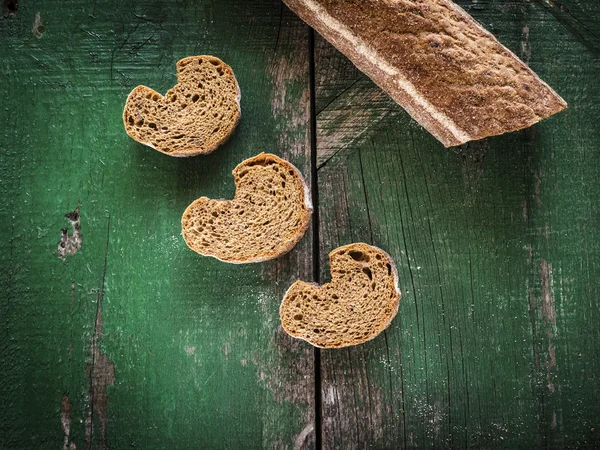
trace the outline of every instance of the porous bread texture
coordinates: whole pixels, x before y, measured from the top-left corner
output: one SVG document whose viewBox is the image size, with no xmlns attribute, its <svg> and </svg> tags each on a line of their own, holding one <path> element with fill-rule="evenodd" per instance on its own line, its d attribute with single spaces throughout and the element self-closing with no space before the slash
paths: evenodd
<svg viewBox="0 0 600 450">
<path fill-rule="evenodd" d="M 218 58 L 206 55 L 183 58 L 177 62 L 177 75 L 178 83 L 163 96 L 149 87 L 139 85 L 128 95 L 123 114 L 124 125 L 129 136 L 139 142 L 171 156 L 184 157 L 210 153 L 229 138 L 240 119 L 240 90 L 232 69 Z"/>
<path fill-rule="evenodd" d="M 305 340 L 316 347 L 327 348 L 339 348 L 361 344 L 375 337 L 388 327 L 397 312 L 401 295 L 398 286 L 398 275 L 391 257 L 381 249 L 364 243 L 355 243 L 334 249 L 329 255 L 332 281 L 321 286 L 297 280 L 286 292 L 280 307 L 280 316 L 283 328 L 291 336 Z"/>
<path fill-rule="evenodd" d="M 283 0 L 290 8 L 339 50 L 405 109 L 408 113 L 447 147 L 459 145 L 466 142 L 525 128 L 566 108 L 566 102 L 510 51 L 500 43 L 457 4 L 450 0 Z"/>
<path fill-rule="evenodd" d="M 182 218 L 182 234 L 188 246 L 201 255 L 212 256 L 222 261 L 232 263 L 246 263 L 266 261 L 289 252 L 301 238 L 309 226 L 312 212 L 309 190 L 297 168 L 290 163 L 274 155 L 262 153 L 254 157 L 244 161 L 233 170 L 236 192 L 233 200 L 214 200 L 202 197 L 193 202 L 185 211 Z"/>
</svg>

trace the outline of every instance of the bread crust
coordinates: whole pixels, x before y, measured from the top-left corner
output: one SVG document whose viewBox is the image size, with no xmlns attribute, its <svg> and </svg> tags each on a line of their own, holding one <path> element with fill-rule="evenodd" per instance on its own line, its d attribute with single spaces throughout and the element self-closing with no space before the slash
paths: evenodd
<svg viewBox="0 0 600 450">
<path fill-rule="evenodd" d="M 290 8 L 344 54 L 446 147 L 459 145 L 466 142 L 525 128 L 566 108 L 566 102 L 510 51 L 499 42 L 460 7 L 450 0 L 283 0 Z"/>
<path fill-rule="evenodd" d="M 237 106 L 230 124 L 227 125 L 229 129 L 227 133 L 222 135 L 219 139 L 209 145 L 203 146 L 190 146 L 186 148 L 167 149 L 158 147 L 151 142 L 141 137 L 140 133 L 128 122 L 129 118 L 137 109 L 133 104 L 137 99 L 151 97 L 158 97 L 160 102 L 165 101 L 168 95 L 163 95 L 144 85 L 140 85 L 134 88 L 128 96 L 124 107 L 123 116 L 123 121 L 126 132 L 132 138 L 140 143 L 170 156 L 177 157 L 188 157 L 211 153 L 228 140 L 236 129 L 241 119 L 241 92 L 239 84 L 231 67 L 218 58 L 208 55 L 201 55 L 183 58 L 176 63 L 177 71 L 178 84 L 171 89 L 169 93 L 181 85 L 186 85 L 185 80 L 181 80 L 181 71 L 189 63 L 204 59 L 210 61 L 218 62 L 228 73 L 231 77 L 235 85 L 236 93 L 234 100 Z"/>
<path fill-rule="evenodd" d="M 320 345 L 317 341 L 292 330 L 289 323 L 285 319 L 286 313 L 290 306 L 290 294 L 295 292 L 299 288 L 313 287 L 319 292 L 334 284 L 333 281 L 322 285 L 312 282 L 306 282 L 298 280 L 292 284 L 285 293 L 281 304 L 279 310 L 283 330 L 293 337 L 307 342 L 312 345 L 319 348 L 342 348 L 350 346 L 359 345 L 375 338 L 389 326 L 394 318 L 397 314 L 401 297 L 401 292 L 399 288 L 399 280 L 397 268 L 389 254 L 380 248 L 362 242 L 358 242 L 339 247 L 331 251 L 329 255 L 331 270 L 333 271 L 335 267 L 334 259 L 336 255 L 354 250 L 366 252 L 373 251 L 383 254 L 387 260 L 386 262 L 390 264 L 393 277 L 393 288 L 396 294 L 393 310 L 387 315 L 383 321 L 379 323 L 369 336 L 361 340 L 354 342 L 343 342 L 339 345 Z"/>
<path fill-rule="evenodd" d="M 301 182 L 303 207 L 301 217 L 300 224 L 293 236 L 282 245 L 271 251 L 259 256 L 247 258 L 232 258 L 224 259 L 212 253 L 200 251 L 194 244 L 194 241 L 186 235 L 186 217 L 190 216 L 196 207 L 210 199 L 206 197 L 202 197 L 194 201 L 187 207 L 182 216 L 182 234 L 188 247 L 198 253 L 204 256 L 211 256 L 220 261 L 235 264 L 258 263 L 274 259 L 287 253 L 292 250 L 308 229 L 310 225 L 313 208 L 310 196 L 310 190 L 301 173 L 293 164 L 272 154 L 263 153 L 248 159 L 240 163 L 232 172 L 236 186 L 236 195 L 237 197 L 238 174 L 250 164 L 260 162 L 269 159 L 284 167 L 289 171 L 293 171 L 295 177 Z M 218 201 L 231 204 L 232 200 L 219 199 Z"/>
</svg>

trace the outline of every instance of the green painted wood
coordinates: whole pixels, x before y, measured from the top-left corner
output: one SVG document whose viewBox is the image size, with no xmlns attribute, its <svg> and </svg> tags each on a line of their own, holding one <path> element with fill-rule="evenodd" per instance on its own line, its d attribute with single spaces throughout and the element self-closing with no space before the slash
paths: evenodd
<svg viewBox="0 0 600 450">
<path fill-rule="evenodd" d="M 600 326 L 600 249 L 598 237 L 600 184 L 600 130 L 597 125 L 600 91 L 598 49 L 553 14 L 543 2 L 465 0 L 460 3 L 504 43 L 519 55 L 568 101 L 570 109 L 527 130 L 446 150 L 411 119 L 402 109 L 377 93 L 377 88 L 321 39 L 316 46 L 317 140 L 322 281 L 329 279 L 327 253 L 334 247 L 356 241 L 370 242 L 388 251 L 397 262 L 403 296 L 398 315 L 384 334 L 362 346 L 338 351 L 322 351 L 323 442 L 325 448 L 595 448 L 600 446 Z M 600 11 L 595 0 L 570 2 L 591 17 Z M 600 33 L 600 23 L 587 21 L 593 33 Z"/>
<path fill-rule="evenodd" d="M 297 278 L 311 278 L 310 231 L 291 253 L 275 262 L 233 267 L 188 251 L 180 235 L 180 216 L 187 205 L 200 195 L 225 199 L 235 193 L 230 171 L 244 159 L 265 150 L 289 158 L 308 176 L 310 171 L 307 27 L 275 0 L 187 1 L 169 2 L 157 0 L 95 2 L 67 1 L 6 2 L 0 18 L 0 133 L 1 223 L 0 320 L 2 324 L 0 359 L 0 449 L 205 448 L 314 448 L 314 374 L 312 349 L 289 338 L 279 329 L 278 306 L 285 289 Z M 242 120 L 233 138 L 212 155 L 185 160 L 167 157 L 126 137 L 120 113 L 128 92 L 139 83 L 164 92 L 175 83 L 175 61 L 184 56 L 214 53 L 233 67 L 242 89 Z M 58 259 L 57 248 L 63 226 L 73 233 L 64 215 L 80 206 L 82 246 L 75 254 Z"/>
<path fill-rule="evenodd" d="M 251 266 L 230 266 L 190 253 L 178 233 L 182 210 L 197 196 L 228 197 L 234 193 L 229 172 L 238 162 L 263 150 L 289 157 L 306 175 L 309 171 L 307 28 L 277 1 L 201 1 L 89 4 L 80 1 L 19 3 L 10 0 L 0 18 L 0 87 L 5 104 L 0 110 L 1 279 L 0 317 L 3 327 L 0 355 L 0 448 L 314 448 L 314 388 L 312 347 L 289 339 L 279 328 L 277 309 L 282 294 L 295 278 L 311 279 L 310 231 L 294 252 L 274 262 Z M 389 251 L 398 263 L 404 295 L 398 316 L 385 334 L 361 347 L 322 353 L 322 425 L 325 448 L 482 447 L 592 448 L 600 445 L 598 257 L 598 127 L 598 6 L 591 0 L 517 2 L 463 0 L 462 5 L 527 62 L 571 104 L 569 110 L 529 130 L 446 151 L 326 42 L 316 39 L 316 97 L 322 280 L 328 279 L 327 251 L 353 241 L 371 242 Z M 174 62 L 182 56 L 213 53 L 233 66 L 242 87 L 243 122 L 232 140 L 213 155 L 186 160 L 172 159 L 132 142 L 123 132 L 120 113 L 126 94 L 139 82 L 165 92 L 174 82 Z M 63 216 L 79 207 L 83 247 L 63 261 L 57 257 L 57 244 L 69 222 Z"/>
</svg>

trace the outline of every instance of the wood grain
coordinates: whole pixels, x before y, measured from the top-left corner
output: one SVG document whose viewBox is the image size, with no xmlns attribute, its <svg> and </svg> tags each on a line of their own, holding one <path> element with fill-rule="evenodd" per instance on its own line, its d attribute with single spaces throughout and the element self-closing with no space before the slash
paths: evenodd
<svg viewBox="0 0 600 450">
<path fill-rule="evenodd" d="M 148 0 L 132 2 L 20 2 L 15 14 L 4 11 L 0 17 L 0 92 L 5 104 L 0 108 L 1 250 L 0 320 L 2 324 L 0 394 L 3 412 L 0 418 L 0 449 L 93 448 L 258 448 L 297 449 L 314 447 L 313 350 L 292 340 L 279 329 L 278 307 L 284 291 L 295 279 L 311 277 L 310 230 L 298 247 L 282 259 L 261 265 L 231 266 L 190 252 L 181 236 L 180 218 L 186 206 L 201 195 L 217 198 L 231 197 L 235 191 L 230 172 L 240 162 L 265 150 L 288 158 L 308 176 L 310 172 L 307 27 L 277 1 L 169 2 Z M 211 156 L 182 160 L 168 157 L 127 138 L 120 115 L 127 95 L 136 84 L 145 84 L 163 93 L 175 83 L 175 62 L 184 56 L 213 53 L 232 66 L 242 89 L 242 122 L 230 141 Z M 81 249 L 60 259 L 56 250 L 64 227 L 68 236 L 74 232 L 64 215 L 80 207 Z"/>
<path fill-rule="evenodd" d="M 0 16 L 0 91 L 5 102 L 0 111 L 0 400 L 0 449 L 93 448 L 315 448 L 314 368 L 312 347 L 282 333 L 277 311 L 282 295 L 295 279 L 311 280 L 311 229 L 290 255 L 262 265 L 230 266 L 189 252 L 179 233 L 181 212 L 197 196 L 232 197 L 231 170 L 242 160 L 265 150 L 287 157 L 309 178 L 309 64 L 307 27 L 277 0 L 169 2 L 157 0 L 102 3 L 10 0 Z M 563 95 L 571 108 L 531 129 L 447 151 L 327 43 L 317 37 L 315 60 L 321 282 L 329 281 L 327 255 L 332 248 L 359 240 L 388 250 L 398 265 L 403 294 L 398 315 L 384 334 L 363 346 L 322 353 L 322 427 L 324 448 L 595 448 L 600 446 L 599 262 L 599 113 L 598 4 L 592 0 L 460 0 L 460 4 Z M 122 127 L 121 114 L 126 95 L 140 82 L 164 93 L 175 81 L 174 64 L 181 56 L 215 54 L 233 67 L 242 89 L 242 123 L 231 141 L 212 155 L 188 160 L 175 160 L 129 140 Z"/>
<path fill-rule="evenodd" d="M 448 152 L 404 113 L 377 100 L 375 88 L 322 42 L 316 48 L 317 105 L 324 105 L 317 117 L 317 147 L 321 164 L 318 174 L 322 281 L 328 280 L 327 254 L 332 248 L 358 240 L 387 249 L 398 265 L 403 294 L 398 315 L 385 334 L 359 348 L 322 352 L 323 440 L 325 448 L 593 448 L 599 445 L 600 413 L 598 383 L 600 364 L 597 349 L 600 316 L 597 226 L 600 211 L 594 199 L 600 195 L 598 147 L 599 131 L 592 118 L 599 116 L 596 101 L 600 88 L 595 79 L 600 65 L 591 48 L 538 3 L 488 1 L 458 2 L 562 93 L 571 106 L 569 111 L 525 131 L 470 144 Z M 330 123 L 330 117 L 341 117 L 342 131 Z M 579 1 L 589 10 L 598 11 L 594 2 Z M 333 80 L 325 75 L 337 67 Z"/>
</svg>

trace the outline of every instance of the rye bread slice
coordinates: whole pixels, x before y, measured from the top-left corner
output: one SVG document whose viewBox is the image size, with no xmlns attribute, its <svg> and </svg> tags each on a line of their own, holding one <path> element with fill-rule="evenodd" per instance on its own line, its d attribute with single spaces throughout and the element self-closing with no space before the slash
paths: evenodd
<svg viewBox="0 0 600 450">
<path fill-rule="evenodd" d="M 466 142 L 525 128 L 566 108 L 566 102 L 510 51 L 499 42 L 460 7 L 450 0 L 283 0 L 290 8 L 346 56 L 408 112 L 417 121 L 447 147 L 459 145 Z"/>
<path fill-rule="evenodd" d="M 210 153 L 229 138 L 240 119 L 240 90 L 232 69 L 218 58 L 206 55 L 183 58 L 177 62 L 177 75 L 178 83 L 163 96 L 149 87 L 139 85 L 128 95 L 123 114 L 124 125 L 129 136 L 139 142 L 171 156 L 184 157 Z"/>
<path fill-rule="evenodd" d="M 334 249 L 329 255 L 332 281 L 321 286 L 297 280 L 286 292 L 280 307 L 280 316 L 283 328 L 291 336 L 305 340 L 316 347 L 327 348 L 338 348 L 360 344 L 374 338 L 388 327 L 397 312 L 401 295 L 398 286 L 398 275 L 394 264 L 390 256 L 379 248 L 362 243 L 355 243 Z"/>
<path fill-rule="evenodd" d="M 298 169 L 290 163 L 274 155 L 262 153 L 254 157 L 244 161 L 233 170 L 236 192 L 233 200 L 214 200 L 202 197 L 193 202 L 185 211 L 182 217 L 182 234 L 188 246 L 201 255 L 212 256 L 222 261 L 232 263 L 246 263 L 266 261 L 289 252 L 301 238 L 309 226 L 312 212 L 312 206 L 308 187 Z"/>
</svg>

